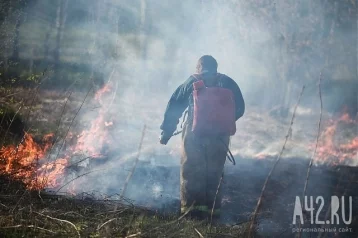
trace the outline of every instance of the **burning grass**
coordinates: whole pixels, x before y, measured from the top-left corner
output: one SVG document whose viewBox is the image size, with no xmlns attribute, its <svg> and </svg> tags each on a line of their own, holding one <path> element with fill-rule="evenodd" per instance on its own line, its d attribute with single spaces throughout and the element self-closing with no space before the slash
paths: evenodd
<svg viewBox="0 0 358 238">
<path fill-rule="evenodd" d="M 25 133 L 23 140 L 18 146 L 12 145 L 7 146 L 0 149 L 0 168 L 1 174 L 8 176 L 13 179 L 21 181 L 26 185 L 27 189 L 34 190 L 41 190 L 45 188 L 57 186 L 57 182 L 58 176 L 61 176 L 66 165 L 67 165 L 67 161 L 63 159 L 59 159 L 53 162 L 46 161 L 46 156 L 51 144 L 50 140 L 51 140 L 54 134 L 49 134 L 44 136 L 42 144 L 36 143 L 31 135 L 27 133 Z"/>
<path fill-rule="evenodd" d="M 90 155 L 88 158 L 96 158 L 101 157 L 104 146 L 110 143 L 107 134 L 114 122 L 108 120 L 105 113 L 107 109 L 103 104 L 102 100 L 103 94 L 112 91 L 111 86 L 105 85 L 105 87 L 98 91 L 94 97 L 102 106 L 96 119 L 91 123 L 90 129 L 86 129 L 79 133 L 73 133 L 72 125 L 78 113 L 86 100 L 90 89 L 77 110 L 77 111 L 64 135 L 60 139 L 59 132 L 59 128 L 63 114 L 58 121 L 58 126 L 55 133 L 51 133 L 43 136 L 42 141 L 36 141 L 35 136 L 27 132 L 25 132 L 20 142 L 4 146 L 0 145 L 0 175 L 5 175 L 12 179 L 20 181 L 26 185 L 27 189 L 40 191 L 46 188 L 56 188 L 60 186 L 63 181 L 67 167 L 73 162 L 72 159 L 76 155 Z M 64 147 L 67 141 L 70 145 L 68 149 Z M 67 104 L 66 100 L 63 107 L 63 113 Z M 68 99 L 72 94 L 70 92 Z"/>
<path fill-rule="evenodd" d="M 346 164 L 350 164 L 357 165 L 358 161 L 358 138 L 357 133 L 358 121 L 351 118 L 348 113 L 344 113 L 341 117 L 336 120 L 330 120 L 327 125 L 321 136 L 321 140 L 319 141 L 317 153 L 317 162 L 322 163 L 328 163 L 333 165 Z"/>
</svg>

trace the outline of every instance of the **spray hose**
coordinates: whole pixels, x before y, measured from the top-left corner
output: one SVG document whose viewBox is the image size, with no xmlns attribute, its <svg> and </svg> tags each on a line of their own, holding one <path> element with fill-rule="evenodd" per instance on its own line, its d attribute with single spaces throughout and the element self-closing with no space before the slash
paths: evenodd
<svg viewBox="0 0 358 238">
<path fill-rule="evenodd" d="M 227 150 L 227 159 L 234 165 L 236 165 L 236 163 L 235 159 L 230 150 L 228 145 L 221 139 L 223 138 L 218 139 L 220 140 Z"/>
</svg>

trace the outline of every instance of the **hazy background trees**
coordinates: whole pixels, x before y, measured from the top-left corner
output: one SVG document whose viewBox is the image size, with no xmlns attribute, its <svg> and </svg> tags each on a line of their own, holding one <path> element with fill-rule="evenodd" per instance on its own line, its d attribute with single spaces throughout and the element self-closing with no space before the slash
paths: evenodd
<svg viewBox="0 0 358 238">
<path fill-rule="evenodd" d="M 20 80 L 27 75 L 50 67 L 53 71 L 48 87 L 62 87 L 68 85 L 76 79 L 81 78 L 81 84 L 86 85 L 92 80 L 99 84 L 104 83 L 112 72 L 122 85 L 121 90 L 137 89 L 136 92 L 145 96 L 160 95 L 164 98 L 194 71 L 196 60 L 203 54 L 211 54 L 218 59 L 220 71 L 233 77 L 240 85 L 248 103 L 267 109 L 279 106 L 285 109 L 290 108 L 302 85 L 307 84 L 310 97 L 305 97 L 307 106 L 311 103 L 316 93 L 316 84 L 321 70 L 324 78 L 323 84 L 326 108 L 338 112 L 346 104 L 354 114 L 357 108 L 357 3 L 353 0 L 278 0 L 259 0 L 251 1 L 243 0 L 219 1 L 207 0 L 159 1 L 155 0 L 105 0 L 101 1 L 91 0 L 7 0 L 0 3 L 0 54 L 1 80 L 3 84 L 9 78 L 15 77 Z"/>
</svg>

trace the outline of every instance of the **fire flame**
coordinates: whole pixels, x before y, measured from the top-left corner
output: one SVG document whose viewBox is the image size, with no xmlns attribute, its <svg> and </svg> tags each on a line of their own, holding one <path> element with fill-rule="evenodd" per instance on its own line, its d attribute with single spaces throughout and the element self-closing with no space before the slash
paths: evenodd
<svg viewBox="0 0 358 238">
<path fill-rule="evenodd" d="M 358 166 L 358 138 L 357 133 L 358 121 L 356 118 L 355 120 L 350 117 L 348 113 L 344 112 L 341 117 L 335 120 L 330 120 L 324 128 L 320 135 L 319 141 L 317 145 L 317 149 L 314 161 L 317 164 L 340 165 L 345 165 Z M 262 160 L 272 156 L 266 153 L 260 153 L 255 155 L 255 159 Z M 310 144 L 312 145 L 308 145 L 308 149 L 312 150 L 315 148 L 315 144 Z"/>
<path fill-rule="evenodd" d="M 35 190 L 43 189 L 46 187 L 56 187 L 58 184 L 58 180 L 63 172 L 67 164 L 67 159 L 59 159 L 55 161 L 47 161 L 46 155 L 51 146 L 51 141 L 53 137 L 53 134 L 44 135 L 42 146 L 34 141 L 33 137 L 29 134 L 25 132 L 23 143 L 21 143 L 17 146 L 11 145 L 4 147 L 0 150 L 0 174 L 8 175 L 12 178 L 20 180 L 25 184 L 28 189 Z"/>
<path fill-rule="evenodd" d="M 83 153 L 90 153 L 92 158 L 96 158 L 101 152 L 102 147 L 109 142 L 105 128 L 109 129 L 114 122 L 106 120 L 105 110 L 101 109 L 97 118 L 92 123 L 90 128 L 81 132 L 77 137 L 75 137 L 73 132 L 69 132 L 66 139 L 75 138 L 75 144 L 70 149 L 66 151 L 65 155 L 52 161 L 50 156 L 54 134 L 45 135 L 40 143 L 36 142 L 31 134 L 25 133 L 22 142 L 17 146 L 14 145 L 4 146 L 0 149 L 0 175 L 4 175 L 16 180 L 20 181 L 30 190 L 42 190 L 46 188 L 56 188 L 62 185 L 69 163 L 74 154 Z M 95 94 L 95 98 L 103 107 L 102 99 L 104 94 L 111 91 L 111 87 L 107 84 Z"/>
<path fill-rule="evenodd" d="M 351 119 L 348 113 L 344 113 L 339 119 L 334 121 L 332 119 L 329 124 L 326 128 L 321 134 L 319 144 L 318 144 L 316 157 L 315 159 L 317 163 L 326 163 L 334 165 L 341 164 L 352 165 L 357 165 L 358 161 L 358 137 L 354 131 L 358 125 L 358 121 Z M 343 138 L 342 137 L 349 141 L 342 142 Z M 353 137 L 346 134 L 353 133 Z"/>
<path fill-rule="evenodd" d="M 99 116 L 91 123 L 90 129 L 82 131 L 77 137 L 77 143 L 74 148 L 75 153 L 85 153 L 91 156 L 97 157 L 101 157 L 103 148 L 112 142 L 109 140 L 108 131 L 109 127 L 113 126 L 113 122 L 107 120 L 108 115 L 106 114 L 105 105 L 103 101 L 103 97 L 107 94 L 104 93 L 112 92 L 112 88 L 110 84 L 107 84 L 102 88 L 95 94 L 95 99 L 100 103 L 101 107 L 99 112 Z"/>
<path fill-rule="evenodd" d="M 85 153 L 89 155 L 94 156 L 100 157 L 102 153 L 103 145 L 111 143 L 109 142 L 108 136 L 105 130 L 105 127 L 109 127 L 108 123 L 105 120 L 104 115 L 100 115 L 92 124 L 90 129 L 82 131 L 77 137 L 77 143 L 75 147 L 74 146 L 74 151 L 77 153 Z"/>
</svg>

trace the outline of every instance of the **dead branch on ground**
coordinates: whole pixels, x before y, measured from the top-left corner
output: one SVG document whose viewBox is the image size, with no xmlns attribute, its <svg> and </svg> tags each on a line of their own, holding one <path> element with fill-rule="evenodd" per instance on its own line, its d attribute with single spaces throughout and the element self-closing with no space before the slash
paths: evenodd
<svg viewBox="0 0 358 238">
<path fill-rule="evenodd" d="M 33 212 L 37 214 L 53 220 L 57 221 L 61 223 L 65 223 L 71 225 L 75 230 L 79 238 L 81 237 L 79 232 L 77 228 L 72 222 L 65 220 L 56 218 L 46 215 L 36 212 Z"/>
</svg>

